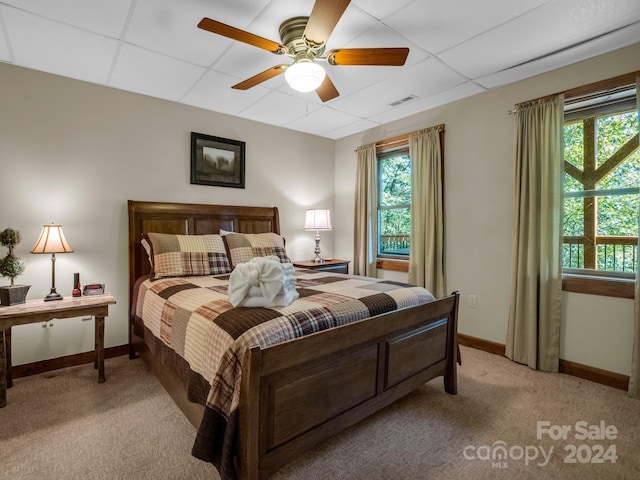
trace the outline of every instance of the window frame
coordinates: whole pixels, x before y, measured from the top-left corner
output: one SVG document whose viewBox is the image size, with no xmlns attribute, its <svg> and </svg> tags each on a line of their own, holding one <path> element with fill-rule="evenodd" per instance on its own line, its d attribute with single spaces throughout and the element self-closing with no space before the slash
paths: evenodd
<svg viewBox="0 0 640 480">
<path fill-rule="evenodd" d="M 407 262 L 407 272 L 410 252 L 406 254 L 395 254 L 381 253 L 381 237 L 382 239 L 380 216 L 382 210 L 401 209 L 409 209 L 411 212 L 411 203 L 383 207 L 382 202 L 382 170 L 380 167 L 382 161 L 393 158 L 405 156 L 410 158 L 409 153 L 408 136 L 404 143 L 397 144 L 389 148 L 384 148 L 376 149 L 377 172 L 377 198 L 378 200 L 376 210 L 377 219 L 376 224 L 376 257 L 378 261 L 379 268 L 393 269 L 400 268 L 390 263 L 392 261 Z"/>
<path fill-rule="evenodd" d="M 617 272 L 608 272 L 596 270 L 563 268 L 562 275 L 562 287 L 564 291 L 579 293 L 625 298 L 634 298 L 635 282 L 636 274 L 621 275 Z M 565 104 L 575 103 L 589 99 L 601 97 L 625 87 L 635 86 L 637 77 L 640 77 L 640 71 L 630 73 L 563 92 L 565 96 Z M 565 122 L 567 122 L 567 115 L 565 115 Z"/>
</svg>

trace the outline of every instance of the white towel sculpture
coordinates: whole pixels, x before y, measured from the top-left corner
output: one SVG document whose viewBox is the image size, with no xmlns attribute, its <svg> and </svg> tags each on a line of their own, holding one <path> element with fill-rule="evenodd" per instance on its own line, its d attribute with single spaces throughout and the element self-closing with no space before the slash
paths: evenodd
<svg viewBox="0 0 640 480">
<path fill-rule="evenodd" d="M 232 272 L 229 279 L 228 292 L 229 299 L 233 306 L 256 307 L 264 307 L 287 306 L 300 296 L 295 288 L 294 266 L 289 263 L 280 263 L 278 256 L 268 256 L 266 257 L 257 257 L 248 262 L 237 265 Z"/>
</svg>

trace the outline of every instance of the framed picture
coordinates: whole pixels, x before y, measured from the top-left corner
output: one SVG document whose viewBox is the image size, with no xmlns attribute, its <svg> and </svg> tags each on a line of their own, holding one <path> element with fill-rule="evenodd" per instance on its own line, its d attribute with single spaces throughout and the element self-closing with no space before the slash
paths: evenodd
<svg viewBox="0 0 640 480">
<path fill-rule="evenodd" d="M 245 142 L 217 137 L 198 133 L 191 132 L 191 184 L 241 188 L 245 188 Z"/>
</svg>

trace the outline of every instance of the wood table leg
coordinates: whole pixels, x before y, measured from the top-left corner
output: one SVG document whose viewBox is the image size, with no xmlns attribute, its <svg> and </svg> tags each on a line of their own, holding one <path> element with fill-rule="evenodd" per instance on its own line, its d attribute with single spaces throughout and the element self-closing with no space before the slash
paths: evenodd
<svg viewBox="0 0 640 480">
<path fill-rule="evenodd" d="M 99 341 L 98 322 L 98 318 L 94 316 L 94 369 L 98 369 L 98 345 Z"/>
<path fill-rule="evenodd" d="M 94 368 L 98 368 L 98 383 L 105 383 L 104 358 L 104 317 L 95 316 L 95 353 Z"/>
<path fill-rule="evenodd" d="M 6 405 L 7 384 L 6 369 L 6 363 L 5 340 L 5 331 L 0 331 L 0 408 L 5 407 Z"/>
<path fill-rule="evenodd" d="M 12 368 L 12 329 L 10 326 L 5 332 L 5 342 L 6 368 L 7 388 L 13 387 Z"/>
</svg>

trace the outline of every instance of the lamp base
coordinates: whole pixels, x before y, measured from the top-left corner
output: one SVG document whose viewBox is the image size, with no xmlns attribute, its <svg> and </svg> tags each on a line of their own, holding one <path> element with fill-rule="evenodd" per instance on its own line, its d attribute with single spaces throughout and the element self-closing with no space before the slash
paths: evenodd
<svg viewBox="0 0 640 480">
<path fill-rule="evenodd" d="M 319 231 L 316 231 L 315 240 L 315 248 L 314 252 L 316 257 L 312 260 L 317 263 L 324 263 L 324 261 L 320 256 L 321 251 L 320 246 L 320 238 Z"/>
<path fill-rule="evenodd" d="M 50 301 L 62 300 L 63 298 L 63 296 L 58 293 L 54 290 L 52 289 L 50 293 L 46 296 L 45 295 L 44 300 L 45 302 Z"/>
</svg>

